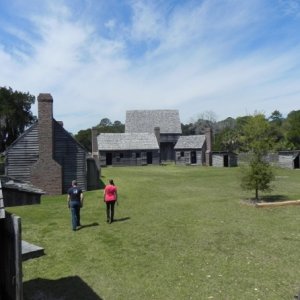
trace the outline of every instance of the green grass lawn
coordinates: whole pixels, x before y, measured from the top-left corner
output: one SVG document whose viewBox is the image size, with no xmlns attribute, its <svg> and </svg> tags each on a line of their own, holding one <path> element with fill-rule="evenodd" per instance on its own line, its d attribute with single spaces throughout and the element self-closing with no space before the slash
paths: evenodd
<svg viewBox="0 0 300 300">
<path fill-rule="evenodd" d="M 107 168 L 102 169 L 102 180 L 106 183 L 109 178 L 113 178 L 119 189 L 119 204 L 116 208 L 116 223 L 106 224 L 105 208 L 102 199 L 102 190 L 85 192 L 85 206 L 81 212 L 83 228 L 75 233 L 71 229 L 70 214 L 66 204 L 66 196 L 43 196 L 41 205 L 11 208 L 8 210 L 22 217 L 23 240 L 45 247 L 46 256 L 23 262 L 25 300 L 43 299 L 52 300 L 57 299 L 61 300 L 80 299 L 85 300 L 146 299 L 249 299 L 274 300 L 291 299 L 300 291 L 300 206 L 289 206 L 269 208 L 258 208 L 245 204 L 245 200 L 251 198 L 255 194 L 242 191 L 239 185 L 240 168 L 178 167 L 173 165 L 161 166 Z M 293 200 L 300 199 L 300 172 L 296 170 L 282 170 L 276 170 L 275 188 L 270 196 Z"/>
</svg>

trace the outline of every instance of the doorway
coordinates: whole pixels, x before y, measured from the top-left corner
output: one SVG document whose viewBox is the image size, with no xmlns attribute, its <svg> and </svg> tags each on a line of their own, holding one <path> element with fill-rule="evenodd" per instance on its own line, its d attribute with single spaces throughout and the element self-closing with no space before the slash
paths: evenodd
<svg viewBox="0 0 300 300">
<path fill-rule="evenodd" d="M 298 154 L 294 160 L 294 169 L 299 169 L 299 156 Z"/>
<path fill-rule="evenodd" d="M 197 162 L 196 151 L 191 151 L 191 164 L 196 164 Z"/>
<path fill-rule="evenodd" d="M 108 152 L 107 154 L 106 152 L 106 165 L 109 166 L 107 165 L 112 165 L 112 153 Z"/>
<path fill-rule="evenodd" d="M 152 164 L 152 152 L 147 152 L 147 164 Z"/>
<path fill-rule="evenodd" d="M 228 155 L 224 155 L 224 167 L 228 167 L 229 165 L 229 160 Z"/>
</svg>

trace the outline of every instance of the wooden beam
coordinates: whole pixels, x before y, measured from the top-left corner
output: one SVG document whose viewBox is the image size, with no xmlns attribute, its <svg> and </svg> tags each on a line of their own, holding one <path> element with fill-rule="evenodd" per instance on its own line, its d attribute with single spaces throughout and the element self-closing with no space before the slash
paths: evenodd
<svg viewBox="0 0 300 300">
<path fill-rule="evenodd" d="M 4 205 L 3 194 L 2 189 L 1 178 L 0 181 L 0 219 L 4 219 L 5 217 L 5 210 Z"/>
<path fill-rule="evenodd" d="M 300 205 L 300 200 L 293 200 L 289 201 L 285 201 L 275 202 L 270 202 L 258 203 L 254 206 L 258 207 L 256 208 L 271 207 L 285 206 L 292 205 Z"/>
</svg>

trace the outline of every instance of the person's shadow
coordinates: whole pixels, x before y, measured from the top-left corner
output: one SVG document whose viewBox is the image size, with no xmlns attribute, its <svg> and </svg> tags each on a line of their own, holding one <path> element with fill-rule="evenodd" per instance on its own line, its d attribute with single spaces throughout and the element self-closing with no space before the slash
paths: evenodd
<svg viewBox="0 0 300 300">
<path fill-rule="evenodd" d="M 114 222 L 121 222 L 125 221 L 130 220 L 130 217 L 124 217 L 122 218 L 114 218 Z"/>
<path fill-rule="evenodd" d="M 79 230 L 90 227 L 99 226 L 99 223 L 95 222 L 94 223 L 83 225 L 82 225 L 76 230 Z"/>
<path fill-rule="evenodd" d="M 25 282 L 23 284 L 23 288 L 24 300 L 39 300 L 50 299 L 73 300 L 104 300 L 94 292 L 80 277 L 76 276 L 71 277 L 63 278 L 56 280 L 52 280 L 39 278 Z"/>
</svg>

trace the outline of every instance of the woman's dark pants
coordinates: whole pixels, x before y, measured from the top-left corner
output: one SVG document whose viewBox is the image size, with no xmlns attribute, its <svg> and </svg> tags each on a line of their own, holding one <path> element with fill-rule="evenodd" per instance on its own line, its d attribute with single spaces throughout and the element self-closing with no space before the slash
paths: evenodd
<svg viewBox="0 0 300 300">
<path fill-rule="evenodd" d="M 107 222 L 108 222 L 112 223 L 114 220 L 114 210 L 115 202 L 117 201 L 110 201 L 106 202 L 106 208 Z"/>
</svg>

